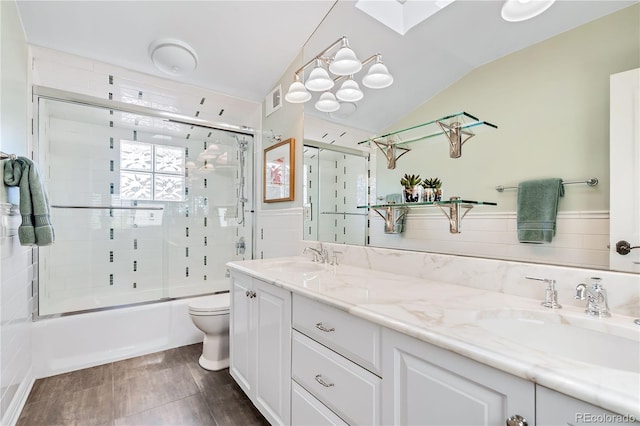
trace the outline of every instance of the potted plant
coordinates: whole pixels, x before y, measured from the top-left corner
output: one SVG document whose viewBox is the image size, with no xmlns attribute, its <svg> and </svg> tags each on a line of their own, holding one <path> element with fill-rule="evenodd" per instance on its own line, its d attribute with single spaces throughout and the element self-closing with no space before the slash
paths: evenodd
<svg viewBox="0 0 640 426">
<path fill-rule="evenodd" d="M 442 189 L 441 191 L 442 182 L 437 178 L 433 178 L 431 179 L 425 179 L 422 183 L 424 190 L 423 197 L 423 201 L 427 202 L 440 201 L 442 200 Z"/>
<path fill-rule="evenodd" d="M 420 201 L 422 190 L 421 184 L 422 180 L 419 175 L 413 175 L 405 174 L 403 178 L 399 181 L 404 188 L 403 193 L 405 202 L 416 202 Z"/>
</svg>

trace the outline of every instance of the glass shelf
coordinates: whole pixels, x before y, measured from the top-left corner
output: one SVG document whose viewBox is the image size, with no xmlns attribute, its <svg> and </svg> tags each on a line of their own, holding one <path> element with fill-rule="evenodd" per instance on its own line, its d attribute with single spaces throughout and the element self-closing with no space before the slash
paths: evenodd
<svg viewBox="0 0 640 426">
<path fill-rule="evenodd" d="M 459 112 L 424 123 L 371 138 L 357 143 L 369 145 L 373 142 L 382 152 L 386 156 L 388 169 L 395 169 L 397 159 L 411 150 L 406 145 L 441 135 L 445 135 L 449 142 L 450 148 L 449 153 L 451 158 L 459 158 L 462 154 L 462 145 L 472 137 L 480 130 L 487 129 L 497 129 L 496 125 L 480 119 L 466 112 Z"/>
<path fill-rule="evenodd" d="M 481 120 L 467 112 L 459 112 L 453 114 L 420 124 L 374 137 L 370 139 L 359 142 L 357 144 L 370 144 L 372 141 L 397 135 L 403 134 L 404 138 L 396 140 L 395 144 L 401 146 L 421 140 L 445 134 L 445 131 L 440 128 L 438 123 L 444 123 L 450 125 L 456 122 L 460 123 L 460 129 L 472 129 L 477 130 L 485 128 L 497 129 L 497 126 L 489 122 Z"/>
<path fill-rule="evenodd" d="M 460 199 L 455 199 L 453 200 L 447 200 L 428 202 L 395 203 L 380 204 L 372 205 L 367 205 L 357 206 L 357 208 L 375 208 L 398 207 L 415 207 L 430 206 L 443 205 L 458 204 L 481 205 L 486 205 L 497 206 L 497 203 L 493 202 L 483 201 L 466 200 Z"/>
<path fill-rule="evenodd" d="M 493 202 L 466 200 L 456 197 L 450 197 L 449 200 L 426 202 L 398 203 L 356 206 L 359 208 L 369 208 L 376 212 L 384 221 L 384 232 L 390 234 L 398 234 L 403 232 L 406 216 L 411 208 L 428 207 L 433 206 L 437 207 L 447 216 L 450 226 L 450 232 L 455 234 L 460 233 L 460 225 L 461 221 L 472 208 L 477 205 L 484 205 L 497 206 L 497 203 Z M 461 212 L 461 208 L 466 210 Z"/>
</svg>

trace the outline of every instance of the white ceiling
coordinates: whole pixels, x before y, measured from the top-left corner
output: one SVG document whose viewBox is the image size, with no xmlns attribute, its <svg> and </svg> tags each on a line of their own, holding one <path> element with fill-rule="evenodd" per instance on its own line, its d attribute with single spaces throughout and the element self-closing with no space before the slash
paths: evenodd
<svg viewBox="0 0 640 426">
<path fill-rule="evenodd" d="M 249 100 L 262 101 L 303 47 L 305 60 L 309 60 L 342 35 L 348 35 L 351 46 L 362 60 L 379 51 L 395 79 L 394 86 L 376 91 L 364 88 L 365 98 L 359 102 L 358 111 L 342 123 L 373 132 L 381 131 L 475 68 L 518 50 L 638 2 L 638 0 L 559 0 L 541 16 L 521 23 L 507 23 L 500 18 L 501 0 L 458 0 L 401 36 L 356 8 L 351 0 L 227 1 L 33 1 L 19 0 L 18 5 L 28 41 L 33 44 L 74 54 L 157 76 L 168 77 L 154 68 L 147 52 L 150 43 L 159 38 L 175 38 L 190 44 L 199 55 L 200 63 L 195 72 L 177 80 Z M 317 113 L 309 102 L 304 113 L 327 119 L 327 114 Z"/>
</svg>

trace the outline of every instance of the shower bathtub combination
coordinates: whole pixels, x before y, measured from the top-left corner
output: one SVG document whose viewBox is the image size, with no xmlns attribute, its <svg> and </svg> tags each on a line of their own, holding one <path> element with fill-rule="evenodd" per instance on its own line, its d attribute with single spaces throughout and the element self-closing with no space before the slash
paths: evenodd
<svg viewBox="0 0 640 426">
<path fill-rule="evenodd" d="M 48 192 L 56 238 L 55 244 L 39 248 L 37 282 L 34 286 L 34 345 L 45 361 L 35 365 L 36 376 L 48 375 L 199 341 L 203 335 L 192 326 L 187 307 L 190 297 L 228 291 L 226 262 L 252 257 L 253 141 L 252 130 L 232 129 L 133 104 L 104 100 L 36 86 L 37 159 Z"/>
</svg>

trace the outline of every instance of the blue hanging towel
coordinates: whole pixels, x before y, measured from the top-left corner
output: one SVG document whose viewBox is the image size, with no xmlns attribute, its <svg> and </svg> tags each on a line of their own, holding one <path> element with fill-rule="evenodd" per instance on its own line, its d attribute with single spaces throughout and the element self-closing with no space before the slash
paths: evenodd
<svg viewBox="0 0 640 426">
<path fill-rule="evenodd" d="M 532 180 L 521 182 L 518 187 L 517 208 L 517 233 L 519 242 L 524 243 L 535 243 L 539 244 L 551 242 L 556 232 L 556 220 L 559 201 L 559 197 L 564 196 L 564 187 L 561 178 L 551 178 L 547 179 Z"/>
<path fill-rule="evenodd" d="M 3 173 L 4 183 L 9 186 L 18 186 L 20 198 L 20 213 L 22 217 L 22 222 L 18 229 L 18 234 L 21 245 L 25 246 L 32 245 L 44 246 L 51 245 L 55 240 L 55 234 L 50 219 L 50 208 L 47 193 L 36 166 L 29 158 L 19 157 L 14 160 L 5 161 Z"/>
</svg>

